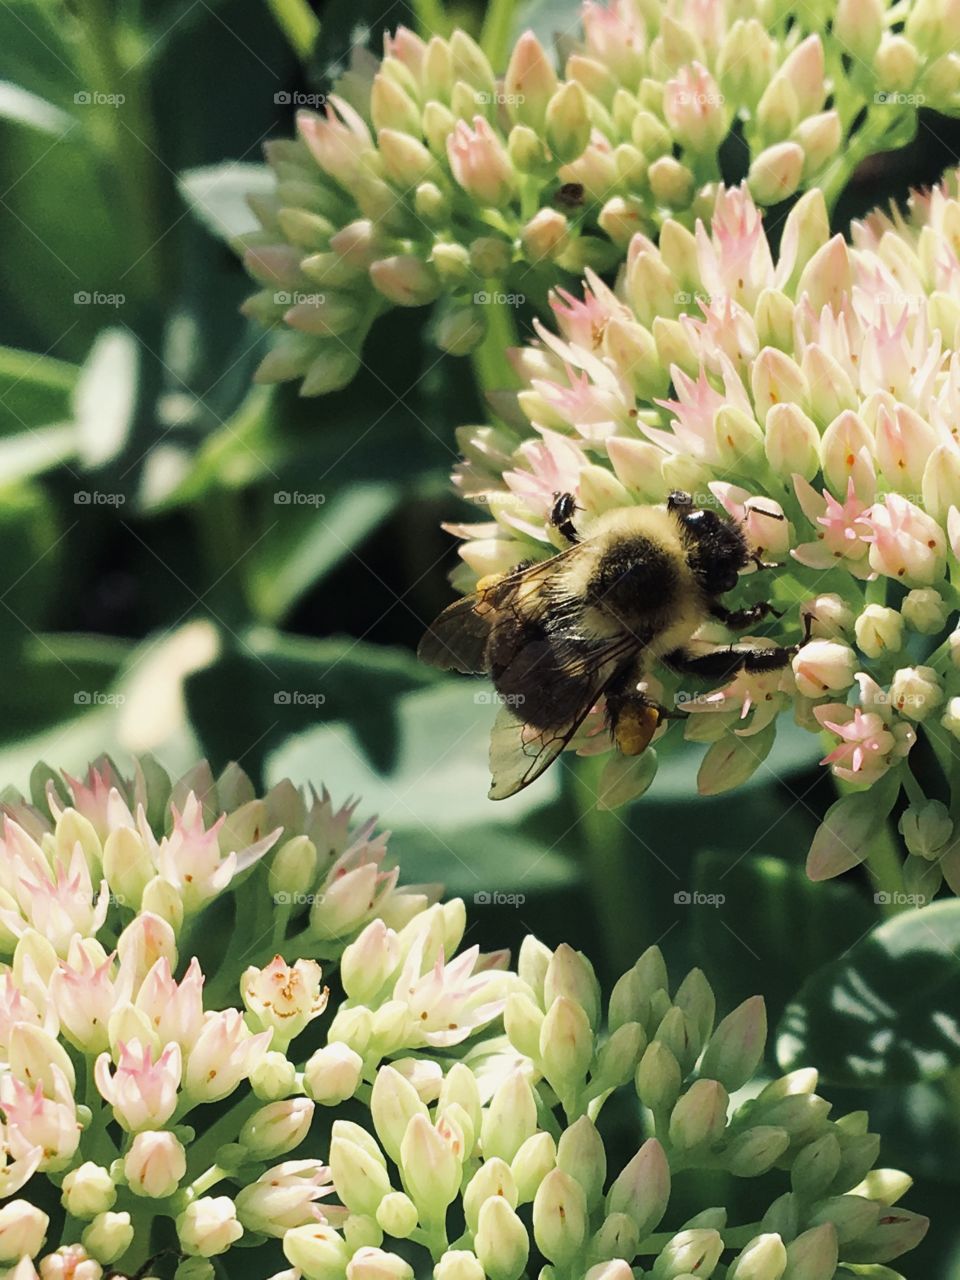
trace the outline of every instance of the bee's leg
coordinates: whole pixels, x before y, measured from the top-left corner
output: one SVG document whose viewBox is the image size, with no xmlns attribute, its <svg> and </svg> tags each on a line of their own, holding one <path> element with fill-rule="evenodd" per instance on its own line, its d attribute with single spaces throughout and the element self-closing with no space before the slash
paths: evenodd
<svg viewBox="0 0 960 1280">
<path fill-rule="evenodd" d="M 778 610 L 768 602 L 763 601 L 748 607 L 737 610 L 728 610 L 722 604 L 714 603 L 710 609 L 711 615 L 733 630 L 740 630 L 745 629 L 771 616 L 779 619 L 784 613 Z"/>
<path fill-rule="evenodd" d="M 674 670 L 712 680 L 722 680 L 732 678 L 741 670 L 757 674 L 779 670 L 789 664 L 796 651 L 796 647 L 779 646 L 771 648 L 719 648 L 704 654 L 693 654 L 681 649 L 665 655 L 662 661 Z"/>
</svg>

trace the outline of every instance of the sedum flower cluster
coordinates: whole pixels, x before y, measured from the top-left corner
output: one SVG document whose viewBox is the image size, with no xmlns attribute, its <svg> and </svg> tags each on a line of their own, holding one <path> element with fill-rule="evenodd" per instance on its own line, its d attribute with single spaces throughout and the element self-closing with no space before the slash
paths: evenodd
<svg viewBox="0 0 960 1280">
<path fill-rule="evenodd" d="M 953 51 L 952 10 L 945 0 L 853 0 L 791 7 L 776 0 L 616 0 L 607 7 L 585 0 L 579 29 L 558 38 L 559 68 L 531 32 L 520 36 L 502 77 L 464 30 L 425 41 L 406 28 L 386 37 L 383 60 L 358 61 L 327 101 L 325 113 L 301 112 L 297 139 L 270 142 L 266 156 L 277 177 L 276 194 L 252 201 L 262 229 L 243 239 L 246 267 L 262 288 L 246 304 L 250 315 L 281 332 L 257 373 L 261 381 L 301 380 L 304 395 L 346 386 L 359 367 L 362 345 L 375 318 L 389 307 L 441 302 L 434 329 L 441 349 L 463 355 L 484 339 L 492 304 L 540 303 L 559 277 L 615 267 L 635 232 L 654 235 L 667 217 L 685 222 L 709 208 L 716 184 L 745 173 L 755 201 L 770 206 L 818 182 L 835 197 L 860 158 L 912 138 L 919 105 L 955 113 L 960 107 L 960 57 Z"/>
<path fill-rule="evenodd" d="M 687 712 L 682 733 L 709 746 L 699 773 L 700 790 L 711 794 L 742 782 L 765 761 L 783 711 L 827 742 L 823 760 L 853 793 L 836 805 L 811 852 L 809 870 L 815 878 L 836 874 L 863 860 L 871 837 L 905 788 L 909 808 L 903 819 L 909 890 L 928 901 L 943 881 L 960 891 L 960 835 L 940 797 L 928 797 L 911 768 L 911 752 L 921 733 L 946 767 L 960 739 L 960 632 L 957 628 L 960 523 L 960 204 L 956 174 L 934 191 L 913 194 L 908 215 L 875 213 L 853 228 L 852 244 L 829 231 L 823 195 L 816 189 L 801 197 L 786 219 L 777 254 L 772 250 L 761 213 L 746 187 L 721 190 L 708 222 L 665 221 L 657 243 L 635 234 L 614 289 L 588 271 L 582 297 L 559 289 L 552 298 L 556 329 L 537 323 L 538 341 L 512 355 L 523 389 L 496 401 L 504 423 L 459 430 L 463 459 L 455 478 L 461 494 L 481 506 L 487 520 L 462 526 L 460 586 L 553 553 L 566 543 L 549 519 L 557 492 L 575 495 L 579 530 L 609 509 L 663 501 L 669 490 L 683 489 L 741 522 L 757 556 L 780 567 L 741 576 L 741 603 L 770 599 L 783 614 L 767 638 L 797 648 L 790 667 L 763 675 L 740 674 L 721 689 L 700 689 L 657 669 L 652 695 Z M 630 762 L 612 756 L 608 767 L 622 797 L 637 794 L 651 782 L 656 765 L 643 755 Z M 584 754 L 613 750 L 600 715 L 595 715 L 572 745 Z M 699 634 L 703 642 L 730 643 L 730 633 L 713 623 Z"/>
<path fill-rule="evenodd" d="M 879 1266 L 917 1244 L 927 1220 L 897 1205 L 911 1179 L 893 1170 L 873 1168 L 880 1144 L 862 1112 L 834 1119 L 809 1070 L 770 1080 L 764 1074 L 765 1017 L 762 999 L 750 999 L 716 1023 L 714 993 L 698 969 L 672 990 L 660 952 L 651 947 L 616 984 L 605 1010 L 591 965 L 574 950 L 525 939 L 514 972 L 506 955 L 463 950 L 464 904 L 400 886 L 371 823 L 354 827 L 351 812 L 282 783 L 260 799 L 235 765 L 215 781 L 203 765 L 175 785 L 148 759 L 126 780 L 104 759 L 81 782 L 38 771 L 32 804 L 8 797 L 0 855 L 0 1008 L 2 1136 L 0 1266 L 14 1280 L 93 1280 L 123 1276 L 210 1280 L 227 1266 L 229 1273 L 293 1280 L 510 1280 L 619 1280 L 725 1276 L 732 1280 L 832 1280 L 839 1265 Z M 672 1179 L 698 1168 L 717 1178 L 757 1179 L 757 1220 L 731 1224 L 723 1207 L 708 1206 L 685 1222 L 670 1207 Z M 610 1165 L 598 1124 L 602 1107 L 618 1090 L 632 1097 L 641 1117 L 633 1155 Z"/>
</svg>

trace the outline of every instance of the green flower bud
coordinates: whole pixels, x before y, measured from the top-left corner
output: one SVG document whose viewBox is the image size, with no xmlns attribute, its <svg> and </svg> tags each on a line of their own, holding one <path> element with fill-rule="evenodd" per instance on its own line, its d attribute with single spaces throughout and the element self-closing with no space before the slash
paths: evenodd
<svg viewBox="0 0 960 1280">
<path fill-rule="evenodd" d="M 920 805 L 910 805 L 904 812 L 899 821 L 898 828 L 910 853 L 916 857 L 932 861 L 940 857 L 949 846 L 953 838 L 954 824 L 946 807 L 940 801 L 928 800 Z"/>
<path fill-rule="evenodd" d="M 762 1058 L 767 1034 L 765 1005 L 762 997 L 756 996 L 745 1001 L 723 1019 L 709 1039 L 700 1068 L 703 1075 L 718 1080 L 729 1092 L 741 1088 L 753 1075 Z"/>
<path fill-rule="evenodd" d="M 791 1170 L 791 1187 L 797 1195 L 809 1199 L 814 1199 L 824 1194 L 832 1184 L 839 1169 L 841 1156 L 840 1142 L 834 1133 L 827 1132 L 803 1148 L 795 1157 Z"/>
<path fill-rule="evenodd" d="M 673 1108 L 670 1119 L 669 1133 L 671 1144 L 682 1150 L 688 1150 L 718 1141 L 724 1134 L 729 1097 L 722 1084 L 714 1080 L 701 1079 L 694 1082 Z"/>
<path fill-rule="evenodd" d="M 485 1280 L 486 1274 L 484 1269 L 473 1252 L 462 1250 L 448 1250 L 441 1257 L 434 1269 L 433 1274 L 434 1280 Z"/>
<path fill-rule="evenodd" d="M 794 1143 L 808 1142 L 823 1132 L 829 1123 L 828 1118 L 830 1104 L 816 1095 L 801 1094 L 788 1097 L 760 1109 L 755 1114 L 758 1123 L 781 1127 L 789 1133 Z"/>
<path fill-rule="evenodd" d="M 626 1213 L 634 1222 L 641 1239 L 657 1226 L 662 1218 L 669 1200 L 671 1184 L 669 1165 L 662 1145 L 654 1138 L 649 1138 L 614 1181 L 607 1194 L 606 1207 L 608 1214 Z"/>
<path fill-rule="evenodd" d="M 471 305 L 460 307 L 452 307 L 448 305 L 435 318 L 433 326 L 433 335 L 437 346 L 442 350 L 454 355 L 466 355 L 482 341 L 486 331 L 486 323 L 481 311 Z"/>
<path fill-rule="evenodd" d="M 322 1223 L 312 1223 L 304 1226 L 288 1229 L 282 1238 L 282 1247 L 285 1258 L 303 1273 L 304 1280 L 342 1280 L 346 1266 L 350 1260 L 351 1252 L 343 1238 L 332 1228 Z"/>
<path fill-rule="evenodd" d="M 256 1159 L 267 1160 L 274 1159 L 291 1151 L 300 1145 L 309 1130 L 315 1108 L 314 1102 L 306 1098 L 300 1097 L 282 1100 L 264 1105 L 242 1125 L 238 1140 Z"/>
<path fill-rule="evenodd" d="M 728 1280 L 782 1280 L 787 1263 L 787 1251 L 779 1235 L 772 1233 L 757 1236 L 737 1257 L 727 1272 Z"/>
<path fill-rule="evenodd" d="M 833 1280 L 838 1261 L 838 1245 L 836 1229 L 830 1222 L 803 1232 L 787 1245 L 787 1264 L 783 1280 Z"/>
<path fill-rule="evenodd" d="M 553 953 L 532 934 L 526 934 L 518 952 L 517 970 L 519 977 L 531 990 L 535 1000 L 544 1005 L 544 984 Z"/>
<path fill-rule="evenodd" d="M 542 129 L 548 104 L 557 88 L 557 76 L 543 47 L 532 31 L 526 31 L 520 38 L 514 47 L 504 78 L 504 92 L 509 100 L 516 99 L 516 105 L 512 114 L 523 123 L 537 130 Z"/>
<path fill-rule="evenodd" d="M 391 1191 L 389 1176 L 382 1163 L 356 1143 L 341 1137 L 336 1137 L 330 1142 L 329 1165 L 339 1198 L 352 1214 L 375 1215 L 382 1199 Z"/>
<path fill-rule="evenodd" d="M 273 1050 L 267 1053 L 250 1075 L 251 1088 L 258 1099 L 265 1102 L 277 1101 L 290 1096 L 297 1087 L 297 1073 L 295 1065 L 281 1051 Z M 352 1053 L 344 1044 L 337 1047 L 345 1052 Z"/>
<path fill-rule="evenodd" d="M 407 254 L 399 254 L 377 260 L 370 267 L 370 278 L 376 289 L 390 301 L 399 306 L 420 306 L 435 300 L 440 291 L 441 285 L 435 271 L 418 257 Z"/>
<path fill-rule="evenodd" d="M 461 1163 L 453 1147 L 430 1122 L 425 1116 L 416 1113 L 409 1123 L 401 1145 L 400 1162 L 405 1188 L 417 1207 L 421 1220 L 433 1223 L 443 1220 L 447 1208 L 460 1189 Z"/>
<path fill-rule="evenodd" d="M 450 206 L 448 198 L 436 183 L 428 182 L 419 183 L 414 194 L 414 209 L 418 218 L 422 221 L 431 225 L 440 227 L 448 223 L 450 215 Z"/>
<path fill-rule="evenodd" d="M 790 1136 L 784 1129 L 771 1126 L 759 1125 L 735 1137 L 725 1153 L 725 1165 L 735 1177 L 755 1177 L 769 1170 L 790 1146 Z"/>
<path fill-rule="evenodd" d="M 114 1180 L 107 1169 L 88 1160 L 70 1172 L 64 1177 L 61 1189 L 61 1203 L 69 1215 L 81 1219 L 91 1219 L 112 1207 L 116 1200 L 117 1190 Z"/>
<path fill-rule="evenodd" d="M 707 1229 L 689 1229 L 678 1232 L 663 1249 L 655 1261 L 652 1272 L 653 1280 L 676 1280 L 689 1272 L 699 1277 L 709 1277 L 715 1268 L 723 1251 L 723 1240 L 718 1231 Z"/>
<path fill-rule="evenodd" d="M 575 80 L 567 80 L 552 97 L 546 109 L 545 124 L 545 135 L 550 149 L 561 163 L 569 163 L 577 159 L 587 147 L 590 137 L 590 124 L 587 95 L 582 85 Z"/>
<path fill-rule="evenodd" d="M 557 1146 L 552 1136 L 546 1132 L 538 1132 L 526 1139 L 522 1144 L 513 1159 L 510 1167 L 516 1183 L 519 1203 L 523 1204 L 531 1202 L 544 1178 L 556 1166 Z"/>
<path fill-rule="evenodd" d="M 694 178 L 689 168 L 670 155 L 664 155 L 651 163 L 647 175 L 651 190 L 656 200 L 670 208 L 682 208 L 689 203 L 693 192 Z"/>
<path fill-rule="evenodd" d="M 642 1103 L 654 1112 L 664 1111 L 672 1108 L 680 1093 L 682 1078 L 680 1068 L 676 1058 L 669 1048 L 659 1040 L 654 1040 L 645 1050 L 637 1070 L 635 1082 L 638 1095 Z"/>
<path fill-rule="evenodd" d="M 581 1006 L 588 1018 L 592 1028 L 599 1026 L 600 1010 L 600 988 L 592 965 L 584 955 L 566 944 L 561 944 L 552 955 L 544 976 L 543 992 L 544 1008 L 549 1009 L 556 997 L 564 997 Z"/>
<path fill-rule="evenodd" d="M 410 1120 L 417 1115 L 428 1117 L 427 1107 L 421 1100 L 415 1088 L 392 1066 L 384 1066 L 379 1069 L 371 1092 L 370 1109 L 376 1133 L 385 1151 L 395 1163 L 399 1160 L 402 1142 Z"/>
<path fill-rule="evenodd" d="M 481 1124 L 481 1145 L 486 1159 L 496 1156 L 509 1163 L 519 1151 L 521 1146 L 537 1129 L 537 1107 L 535 1095 L 529 1081 L 523 1072 L 515 1071 L 500 1084 L 483 1116 Z"/>
<path fill-rule="evenodd" d="M 695 967 L 684 979 L 676 991 L 674 998 L 675 1005 L 684 1011 L 697 1030 L 699 1043 L 701 1047 L 709 1038 L 713 1030 L 716 1008 L 716 1002 L 713 991 L 701 969 Z"/>
<path fill-rule="evenodd" d="M 782 1239 L 791 1239 L 797 1234 L 799 1221 L 799 1208 L 796 1196 L 792 1193 L 786 1193 L 772 1202 L 761 1219 L 761 1230 L 778 1233 Z"/>
<path fill-rule="evenodd" d="M 474 1239 L 474 1247 L 478 1258 L 489 1280 L 519 1280 L 525 1269 L 529 1252 L 529 1242 L 526 1229 L 508 1200 L 499 1194 L 486 1199 L 480 1208 L 478 1225 Z"/>
<path fill-rule="evenodd" d="M 606 1176 L 606 1155 L 603 1141 L 593 1121 L 586 1115 L 580 1117 L 562 1134 L 557 1150 L 557 1167 L 575 1178 L 584 1190 L 588 1209 L 592 1210 L 602 1200 L 602 1191 Z"/>
<path fill-rule="evenodd" d="M 536 132 L 526 125 L 518 124 L 511 129 L 507 141 L 507 152 L 510 162 L 519 174 L 538 174 L 550 168 L 546 148 Z"/>
<path fill-rule="evenodd" d="M 857 1240 L 877 1225 L 880 1215 L 880 1206 L 859 1196 L 845 1195 L 829 1198 L 820 1204 L 808 1221 L 813 1226 L 831 1222 L 836 1229 L 838 1240 L 841 1246 L 846 1246 L 851 1242 Z"/>
<path fill-rule="evenodd" d="M 106 1265 L 114 1262 L 124 1254 L 133 1242 L 134 1230 L 129 1213 L 106 1212 L 99 1213 L 84 1230 L 81 1236 L 82 1243 L 87 1252 L 100 1263 Z"/>
<path fill-rule="evenodd" d="M 469 257 L 471 270 L 478 276 L 488 279 L 502 277 L 511 265 L 513 253 L 512 247 L 508 241 L 495 236 L 482 236 L 473 240 L 469 247 Z"/>
<path fill-rule="evenodd" d="M 539 1063 L 544 1075 L 560 1097 L 567 1096 L 581 1087 L 593 1057 L 594 1039 L 587 1013 L 581 1005 L 564 996 L 558 996 L 549 1007 L 541 1029 Z"/>
<path fill-rule="evenodd" d="M 507 999 L 503 1014 L 504 1028 L 511 1043 L 518 1052 L 536 1061 L 539 1057 L 539 1044 L 544 1015 L 529 997 L 522 992 L 512 992 Z"/>
<path fill-rule="evenodd" d="M 590 1256 L 605 1259 L 618 1259 L 631 1258 L 635 1255 L 640 1238 L 634 1218 L 625 1213 L 612 1213 L 607 1216 L 591 1241 Z"/>
<path fill-rule="evenodd" d="M 600 1088 L 617 1088 L 632 1078 L 636 1070 L 639 1058 L 646 1046 L 646 1033 L 639 1022 L 627 1022 L 618 1027 L 598 1052 L 592 1073 L 593 1083 Z"/>
<path fill-rule="evenodd" d="M 423 135 L 431 152 L 438 157 L 446 158 L 447 139 L 454 130 L 457 118 L 450 108 L 437 100 L 430 100 L 425 105 L 422 116 Z"/>
<path fill-rule="evenodd" d="M 404 1239 L 410 1236 L 416 1228 L 418 1223 L 417 1209 L 412 1200 L 404 1192 L 389 1192 L 381 1200 L 376 1210 L 376 1221 L 384 1233 L 398 1239 Z"/>
<path fill-rule="evenodd" d="M 893 1205 L 909 1190 L 914 1180 L 906 1173 L 892 1169 L 871 1169 L 858 1186 L 851 1188 L 851 1192 L 885 1205 Z"/>
<path fill-rule="evenodd" d="M 907 93 L 913 88 L 919 71 L 920 61 L 917 51 L 911 42 L 902 35 L 884 34 L 874 59 L 874 68 L 880 89 L 888 93 Z"/>
<path fill-rule="evenodd" d="M 802 175 L 805 159 L 803 150 L 796 142 L 781 142 L 768 147 L 758 155 L 751 165 L 748 176 L 748 186 L 755 200 L 762 205 L 776 204 L 786 199 L 796 191 Z"/>
<path fill-rule="evenodd" d="M 585 1194 L 579 1182 L 559 1169 L 554 1169 L 544 1179 L 534 1199 L 533 1214 L 534 1235 L 538 1248 L 550 1261 L 564 1268 L 569 1268 L 580 1252 L 586 1237 L 588 1221 Z"/>
<path fill-rule="evenodd" d="M 866 1229 L 855 1238 L 848 1241 L 842 1240 L 844 1259 L 852 1262 L 870 1264 L 889 1261 L 914 1248 L 924 1238 L 929 1226 L 929 1219 L 905 1209 L 896 1208 L 886 1211 L 875 1226 Z"/>
<path fill-rule="evenodd" d="M 463 1206 L 465 1219 L 469 1230 L 475 1233 L 478 1226 L 480 1211 L 484 1203 L 492 1197 L 501 1197 L 514 1209 L 519 1202 L 517 1185 L 509 1164 L 496 1156 L 486 1160 L 474 1174 L 463 1193 Z"/>
<path fill-rule="evenodd" d="M 675 1006 L 667 1011 L 660 1023 L 654 1037 L 654 1041 L 661 1043 L 670 1049 L 684 1075 L 691 1070 L 700 1052 L 701 1046 L 696 1026 L 682 1009 Z"/>
</svg>

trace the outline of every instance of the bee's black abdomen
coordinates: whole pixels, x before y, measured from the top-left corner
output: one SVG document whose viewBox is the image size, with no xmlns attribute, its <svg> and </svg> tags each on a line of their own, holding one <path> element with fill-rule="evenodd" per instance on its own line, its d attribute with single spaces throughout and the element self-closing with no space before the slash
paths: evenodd
<svg viewBox="0 0 960 1280">
<path fill-rule="evenodd" d="M 491 637 L 487 652 L 490 675 L 499 696 L 521 721 L 538 729 L 556 729 L 566 724 L 575 716 L 583 701 L 583 677 L 575 669 L 572 674 L 554 637 L 549 636 L 542 622 L 505 615 L 499 619 Z"/>
</svg>

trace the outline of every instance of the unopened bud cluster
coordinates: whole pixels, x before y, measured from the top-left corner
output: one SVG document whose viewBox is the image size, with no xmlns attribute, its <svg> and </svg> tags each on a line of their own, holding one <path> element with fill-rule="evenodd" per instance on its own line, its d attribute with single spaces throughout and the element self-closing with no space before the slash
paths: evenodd
<svg viewBox="0 0 960 1280">
<path fill-rule="evenodd" d="M 259 799 L 236 766 L 215 780 L 203 764 L 175 785 L 147 758 L 127 780 L 103 759 L 80 782 L 37 769 L 32 804 L 8 802 L 3 834 L 1 1013 L 0 1268 L 13 1280 L 102 1280 L 109 1275 L 148 1274 L 150 1239 L 176 1239 L 175 1280 L 212 1280 L 219 1270 L 248 1275 L 249 1258 L 278 1280 L 488 1280 L 522 1280 L 543 1257 L 546 1279 L 629 1280 L 634 1264 L 661 1278 L 724 1273 L 745 1280 L 831 1280 L 838 1262 L 885 1263 L 918 1243 L 927 1220 L 894 1205 L 911 1184 L 905 1174 L 872 1170 L 879 1146 L 862 1113 L 834 1120 L 809 1071 L 759 1083 L 767 1031 L 762 999 L 750 999 L 718 1023 L 708 980 L 695 969 L 672 992 L 659 950 L 649 949 L 603 1001 L 592 966 L 579 952 L 525 938 L 514 970 L 507 954 L 460 950 L 467 923 L 461 900 L 432 904 L 382 869 L 384 841 L 323 797 L 308 800 L 286 782 Z M 766 1179 L 763 1218 L 741 1227 L 716 1207 L 681 1222 L 668 1210 L 673 1176 L 700 1167 Z M 629 1093 L 642 1115 L 634 1156 L 612 1168 L 596 1121 L 616 1091 Z M 290 920 L 296 886 L 316 886 L 337 915 Z M 213 902 L 239 922 L 224 950 L 208 909 Z M 132 897 L 139 877 L 149 906 L 103 901 L 121 880 Z M 253 919 L 270 920 L 270 959 L 258 954 Z M 925 817 L 908 837 L 918 848 L 935 838 Z M 363 894 L 348 886 L 362 872 Z"/>
<path fill-rule="evenodd" d="M 853 796 L 841 802 L 811 853 L 810 873 L 819 879 L 856 866 L 867 850 L 869 832 L 894 806 L 919 734 L 925 735 L 947 774 L 960 732 L 960 636 L 956 584 L 960 543 L 960 316 L 952 236 L 960 220 L 957 176 L 951 174 L 939 188 L 912 196 L 908 215 L 874 213 L 853 227 L 852 243 L 830 232 L 823 194 L 817 188 L 800 197 L 785 221 L 777 258 L 770 249 L 761 211 L 746 186 L 719 192 L 710 220 L 664 222 L 657 242 L 636 233 L 614 289 L 588 271 L 582 298 L 560 290 L 553 297 L 554 328 L 537 323 L 538 342 L 512 353 L 522 389 L 498 400 L 501 425 L 462 428 L 455 484 L 488 518 L 461 547 L 460 589 L 567 546 L 550 518 L 557 491 L 573 495 L 579 536 L 588 537 L 592 519 L 615 509 L 663 501 L 672 489 L 684 490 L 742 528 L 751 551 L 772 569 L 745 573 L 723 602 L 731 608 L 772 601 L 781 617 L 763 622 L 763 643 L 788 646 L 790 661 L 766 674 L 740 673 L 722 688 L 690 694 L 685 681 L 658 667 L 653 697 L 686 711 L 685 736 L 707 747 L 699 773 L 700 790 L 710 795 L 745 781 L 768 756 L 783 712 L 824 739 L 823 763 L 856 789 L 876 788 L 872 806 Z M 960 847 L 947 820 L 934 822 L 927 811 L 905 818 L 909 891 L 930 900 L 943 880 L 960 891 Z M 650 785 L 655 771 L 648 758 L 610 758 L 608 786 L 627 800 Z M 569 747 L 594 754 L 612 748 L 601 710 L 589 717 Z M 729 645 L 730 631 L 711 623 L 697 640 Z"/>
<path fill-rule="evenodd" d="M 304 395 L 344 387 L 356 373 L 369 327 L 386 308 L 440 302 L 434 338 L 445 351 L 463 355 L 484 339 L 489 297 L 539 295 L 560 276 L 616 266 L 636 231 L 654 235 L 668 215 L 687 223 L 708 208 L 722 174 L 718 151 L 734 127 L 749 154 L 749 187 L 759 205 L 775 204 L 821 180 L 838 190 L 858 157 L 905 143 L 914 134 L 919 104 L 950 113 L 960 108 L 960 62 L 941 0 L 912 0 L 897 9 L 898 35 L 887 32 L 893 12 L 883 0 L 843 0 L 829 35 L 812 7 L 780 16 L 767 0 L 747 0 L 733 9 L 657 3 L 583 5 L 581 34 L 559 40 L 559 65 L 530 31 L 520 37 L 505 67 L 494 67 L 464 30 L 424 40 L 405 28 L 386 38 L 383 60 L 358 63 L 327 98 L 326 115 L 300 112 L 297 140 L 268 143 L 267 158 L 278 179 L 275 194 L 252 201 L 262 229 L 244 238 L 245 264 L 262 289 L 246 303 L 250 315 L 281 332 L 257 374 L 262 381 L 301 380 Z M 860 123 L 848 155 L 846 134 L 854 120 Z"/>
</svg>

